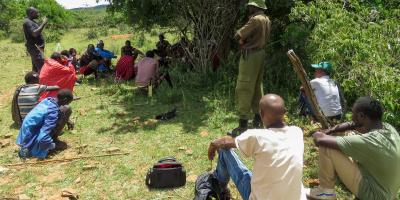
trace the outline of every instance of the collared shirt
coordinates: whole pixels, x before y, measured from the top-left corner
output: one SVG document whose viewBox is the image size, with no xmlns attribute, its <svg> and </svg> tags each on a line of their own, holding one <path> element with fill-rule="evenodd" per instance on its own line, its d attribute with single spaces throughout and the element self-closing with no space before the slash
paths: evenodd
<svg viewBox="0 0 400 200">
<path fill-rule="evenodd" d="M 32 49 L 36 50 L 36 45 L 39 47 L 44 48 L 45 42 L 43 37 L 41 33 L 36 37 L 33 36 L 34 29 L 35 30 L 39 28 L 39 25 L 34 21 L 28 18 L 27 17 L 24 21 L 23 26 L 24 33 L 26 41 L 26 46 L 28 49 Z"/>
<path fill-rule="evenodd" d="M 54 98 L 47 98 L 39 104 L 28 114 L 24 120 L 18 136 L 16 142 L 20 147 L 28 149 L 28 157 L 45 158 L 50 150 L 54 147 L 53 140 L 50 135 L 51 131 L 56 127 L 60 112 L 59 107 Z"/>
<path fill-rule="evenodd" d="M 338 87 L 336 83 L 328 76 L 322 76 L 322 77 L 311 80 L 310 84 L 312 88 L 314 91 L 318 104 L 320 107 L 323 113 L 326 117 L 331 117 L 339 115 L 343 114 L 342 113 L 342 109 L 340 101 L 340 96 Z"/>
<path fill-rule="evenodd" d="M 244 42 L 242 49 L 247 50 L 258 50 L 264 48 L 269 37 L 271 28 L 271 23 L 268 17 L 261 11 L 262 12 L 258 12 L 251 16 L 249 20 L 242 28 L 237 31 L 236 36 L 241 38 Z"/>
<path fill-rule="evenodd" d="M 400 138 L 399 134 L 394 127 L 387 123 L 383 123 L 383 129 L 376 129 L 364 134 L 341 137 L 337 137 L 336 140 L 341 151 L 355 161 L 360 169 L 362 176 L 357 197 L 361 199 L 382 200 L 394 199 L 400 187 Z"/>
<path fill-rule="evenodd" d="M 282 128 L 254 129 L 246 131 L 235 139 L 236 146 L 245 156 L 254 158 L 253 171 L 253 175 L 251 179 L 251 189 L 250 200 L 305 200 L 306 198 L 302 182 L 303 160 L 304 145 L 303 138 L 303 133 L 300 128 L 293 126 L 286 126 Z"/>
<path fill-rule="evenodd" d="M 140 86 L 148 86 L 151 80 L 155 78 L 158 72 L 158 67 L 159 63 L 156 59 L 147 57 L 144 57 L 137 65 L 137 71 L 136 80 L 136 84 Z"/>
</svg>

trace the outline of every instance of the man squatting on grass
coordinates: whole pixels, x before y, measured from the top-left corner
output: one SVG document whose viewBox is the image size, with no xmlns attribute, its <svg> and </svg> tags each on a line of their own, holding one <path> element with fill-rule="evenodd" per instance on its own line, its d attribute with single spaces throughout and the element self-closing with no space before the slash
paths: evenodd
<svg viewBox="0 0 400 200">
<path fill-rule="evenodd" d="M 303 160 L 304 145 L 303 138 L 303 133 L 301 129 L 295 126 L 287 126 L 283 121 L 284 115 L 286 111 L 284 101 L 279 95 L 269 94 L 262 98 L 259 104 L 261 119 L 267 129 L 252 129 L 245 132 L 235 138 L 228 136 L 214 140 L 210 145 L 208 151 L 209 160 L 213 160 L 218 150 L 218 163 L 214 175 L 218 180 L 224 194 L 224 200 L 231 199 L 227 185 L 231 177 L 240 194 L 244 200 L 305 200 L 306 198 L 302 182 Z M 255 158 L 253 172 L 247 169 L 238 156 L 232 149 L 236 148 L 246 156 Z"/>
<path fill-rule="evenodd" d="M 69 89 L 59 90 L 57 97 L 49 97 L 45 99 L 30 111 L 29 113 L 25 118 L 19 132 L 16 142 L 21 148 L 19 156 L 23 158 L 30 157 L 36 157 L 42 159 L 46 158 L 50 150 L 55 149 L 61 142 L 57 139 L 61 134 L 64 127 L 67 123 L 72 113 L 71 109 L 68 105 L 72 102 L 73 98 L 72 92 Z"/>
<path fill-rule="evenodd" d="M 335 189 L 334 191 L 336 175 L 352 193 L 358 198 L 362 200 L 390 200 L 395 199 L 400 186 L 400 137 L 398 132 L 390 124 L 382 123 L 382 117 L 384 112 L 380 102 L 369 97 L 361 97 L 355 103 L 352 109 L 352 122 L 345 123 L 328 130 L 317 132 L 313 135 L 316 145 L 319 146 L 319 176 L 320 186 L 316 188 L 306 190 L 307 196 L 313 199 L 336 199 Z M 356 129 L 360 130 L 361 134 L 341 137 L 332 136 L 332 134 Z"/>
</svg>

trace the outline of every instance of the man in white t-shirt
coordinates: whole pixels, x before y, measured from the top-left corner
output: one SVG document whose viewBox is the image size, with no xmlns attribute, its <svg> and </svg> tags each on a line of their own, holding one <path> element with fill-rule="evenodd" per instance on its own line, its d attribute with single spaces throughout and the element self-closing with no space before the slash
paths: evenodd
<svg viewBox="0 0 400 200">
<path fill-rule="evenodd" d="M 231 177 L 241 195 L 244 200 L 305 200 L 306 198 L 303 188 L 302 179 L 304 146 L 303 139 L 303 133 L 300 128 L 293 126 L 288 126 L 283 122 L 283 118 L 286 111 L 284 101 L 279 95 L 270 94 L 263 96 L 260 102 L 261 118 L 267 129 L 253 129 L 247 131 L 235 138 L 227 136 L 213 141 L 210 145 L 208 151 L 209 160 L 213 160 L 218 151 L 218 163 L 214 175 L 218 180 L 223 191 L 227 191 L 227 185 Z M 254 157 L 253 173 L 245 166 L 233 149 L 236 148 L 246 157 Z M 230 199 L 228 195 L 223 199 Z"/>
<path fill-rule="evenodd" d="M 328 76 L 332 73 L 333 69 L 332 65 L 328 62 L 320 62 L 322 63 L 310 65 L 315 69 L 314 74 L 314 79 L 309 82 L 314 92 L 319 106 L 324 115 L 329 119 L 334 120 L 332 119 L 340 120 L 342 116 L 342 112 L 341 97 L 338 85 Z M 311 114 L 315 119 L 315 115 L 310 104 L 303 91 L 302 90 L 300 97 L 300 104 L 302 104 L 305 109 L 304 114 Z"/>
</svg>

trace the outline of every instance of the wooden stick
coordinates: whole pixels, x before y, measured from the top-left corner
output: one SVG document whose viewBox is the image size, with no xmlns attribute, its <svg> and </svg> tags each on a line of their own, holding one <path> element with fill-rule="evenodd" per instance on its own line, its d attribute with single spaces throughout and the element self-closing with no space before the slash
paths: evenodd
<svg viewBox="0 0 400 200">
<path fill-rule="evenodd" d="M 323 128 L 324 129 L 328 129 L 330 125 L 329 124 L 327 119 L 323 114 L 318 104 L 317 100 L 313 91 L 311 87 L 310 82 L 306 73 L 300 60 L 293 50 L 288 50 L 287 54 L 293 65 L 293 69 L 297 74 L 300 80 L 305 91 L 307 97 L 310 101 L 313 110 L 317 118 L 318 122 L 320 122 Z"/>
<path fill-rule="evenodd" d="M 37 165 L 49 163 L 60 162 L 70 162 L 75 160 L 86 159 L 103 157 L 118 156 L 123 155 L 127 155 L 131 153 L 127 152 L 125 153 L 120 153 L 108 154 L 89 156 L 82 156 L 70 158 L 58 159 L 46 160 L 42 161 L 30 162 L 25 162 L 13 164 L 8 164 L 2 166 L 9 167 L 19 166 L 30 165 Z"/>
</svg>

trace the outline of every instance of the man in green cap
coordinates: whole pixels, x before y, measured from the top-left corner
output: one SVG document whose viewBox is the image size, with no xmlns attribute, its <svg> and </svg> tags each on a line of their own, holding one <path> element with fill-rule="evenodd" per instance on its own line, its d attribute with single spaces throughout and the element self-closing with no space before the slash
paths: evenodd
<svg viewBox="0 0 400 200">
<path fill-rule="evenodd" d="M 330 120 L 340 120 L 342 116 L 342 112 L 341 97 L 339 88 L 335 81 L 331 79 L 329 75 L 333 72 L 333 68 L 331 63 L 327 62 L 319 62 L 321 63 L 311 65 L 314 70 L 314 79 L 309 82 L 314 92 L 319 106 L 324 115 Z M 309 101 L 305 95 L 303 88 L 301 88 L 300 103 L 303 108 L 302 114 L 306 115 L 308 114 L 314 117 L 315 120 L 315 115 L 309 102 Z"/>
<path fill-rule="evenodd" d="M 248 129 L 248 120 L 253 117 L 253 128 L 260 128 L 262 125 L 259 113 L 259 102 L 263 94 L 262 85 L 264 66 L 265 53 L 264 48 L 269 37 L 271 28 L 271 23 L 268 17 L 263 13 L 267 8 L 264 0 L 251 0 L 247 5 L 249 16 L 249 20 L 242 28 L 238 30 L 235 36 L 239 41 L 242 52 L 239 65 L 239 71 L 236 88 L 236 101 L 239 118 L 239 127 L 234 129 L 233 131 L 227 134 L 236 137 Z"/>
</svg>

